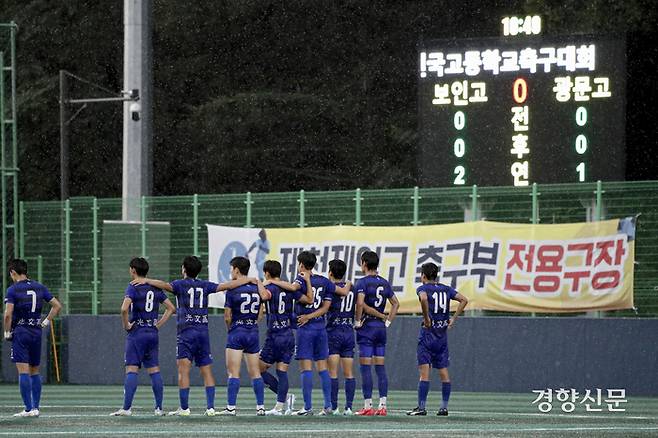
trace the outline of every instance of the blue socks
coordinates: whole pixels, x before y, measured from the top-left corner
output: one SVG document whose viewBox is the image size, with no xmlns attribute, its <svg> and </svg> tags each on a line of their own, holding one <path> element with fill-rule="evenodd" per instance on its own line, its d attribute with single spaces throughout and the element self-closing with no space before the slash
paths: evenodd
<svg viewBox="0 0 658 438">
<path fill-rule="evenodd" d="M 214 408 L 215 392 L 215 386 L 206 386 L 205 388 L 207 403 L 207 409 L 209 409 Z"/>
<path fill-rule="evenodd" d="M 418 407 L 422 409 L 425 409 L 427 397 L 429 392 L 430 385 L 430 381 L 424 381 L 420 380 L 418 386 Z"/>
<path fill-rule="evenodd" d="M 23 400 L 25 407 L 25 411 L 31 411 L 33 406 L 32 405 L 32 389 L 31 380 L 29 374 L 25 373 L 21 373 L 19 376 L 19 385 L 21 396 Z"/>
<path fill-rule="evenodd" d="M 362 379 L 362 385 L 363 397 L 367 400 L 372 398 L 372 394 L 373 384 L 371 370 L 371 365 L 365 365 L 361 364 L 360 368 Z"/>
<path fill-rule="evenodd" d="M 235 408 L 237 401 L 237 397 L 240 387 L 240 382 L 239 378 L 229 378 L 227 388 L 227 403 L 228 407 Z"/>
<path fill-rule="evenodd" d="M 184 410 L 189 408 L 189 393 L 190 389 L 189 387 L 187 388 L 179 388 L 179 390 L 180 408 Z"/>
<path fill-rule="evenodd" d="M 34 409 L 39 409 L 41 392 L 42 386 L 41 378 L 39 374 L 30 376 L 31 384 L 32 404 Z"/>
<path fill-rule="evenodd" d="M 133 399 L 138 385 L 138 374 L 134 372 L 129 372 L 125 374 L 124 387 L 124 398 L 123 409 L 128 410 L 131 408 Z"/>
<path fill-rule="evenodd" d="M 380 398 L 383 397 L 387 397 L 388 387 L 388 381 L 386 372 L 385 365 L 375 365 L 375 369 L 378 379 L 378 390 Z"/>
<path fill-rule="evenodd" d="M 266 371 L 261 374 L 261 376 L 265 384 L 272 392 L 277 393 L 278 393 L 278 387 L 279 383 L 275 377 L 268 372 Z M 277 369 L 277 376 L 279 372 Z"/>
<path fill-rule="evenodd" d="M 308 370 L 309 371 L 301 371 L 301 378 L 302 390 L 304 402 L 304 409 L 308 410 L 312 409 L 312 396 L 313 380 L 312 371 Z"/>
<path fill-rule="evenodd" d="M 442 399 L 441 408 L 446 409 L 447 409 L 448 405 L 448 403 L 451 391 L 451 383 L 449 382 L 442 382 Z"/>
<path fill-rule="evenodd" d="M 252 380 L 252 385 L 256 399 L 256 402 L 257 406 L 263 406 L 264 404 L 264 387 L 265 387 L 264 383 L 263 378 L 257 378 Z"/>
<path fill-rule="evenodd" d="M 321 381 L 324 400 L 324 408 L 327 409 L 331 408 L 331 389 L 332 385 L 330 376 L 328 370 L 325 369 L 324 371 L 320 371 L 319 374 Z"/>
<path fill-rule="evenodd" d="M 348 378 L 350 379 L 345 379 L 345 389 L 346 401 L 345 408 L 347 408 L 351 409 L 352 407 L 353 402 L 355 394 L 356 384 L 356 382 L 354 378 Z"/>
<path fill-rule="evenodd" d="M 154 394 L 155 406 L 156 409 L 162 409 L 164 387 L 163 380 L 159 371 L 154 373 L 150 374 L 151 381 L 153 393 Z"/>
<path fill-rule="evenodd" d="M 338 407 L 338 400 L 339 382 L 338 378 L 331 378 L 331 406 L 332 410 L 336 410 Z"/>
<path fill-rule="evenodd" d="M 278 384 L 277 398 L 277 402 L 286 403 L 287 395 L 289 388 L 288 373 L 285 371 L 277 370 Z"/>
</svg>

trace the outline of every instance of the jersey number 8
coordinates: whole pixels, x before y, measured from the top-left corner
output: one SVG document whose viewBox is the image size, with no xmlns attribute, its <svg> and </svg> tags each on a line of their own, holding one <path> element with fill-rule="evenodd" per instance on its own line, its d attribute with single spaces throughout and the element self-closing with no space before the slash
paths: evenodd
<svg viewBox="0 0 658 438">
<path fill-rule="evenodd" d="M 154 306 L 154 292 L 150 290 L 149 290 L 146 295 L 145 306 L 145 310 L 146 312 L 150 312 L 153 310 Z"/>
</svg>

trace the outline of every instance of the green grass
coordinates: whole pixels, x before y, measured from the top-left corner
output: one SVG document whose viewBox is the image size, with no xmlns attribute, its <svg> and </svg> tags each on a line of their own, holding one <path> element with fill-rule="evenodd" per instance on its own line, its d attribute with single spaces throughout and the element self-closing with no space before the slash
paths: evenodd
<svg viewBox="0 0 658 438">
<path fill-rule="evenodd" d="M 658 434 L 658 398 L 629 397 L 625 412 L 610 412 L 590 413 L 580 406 L 571 414 L 562 413 L 558 404 L 551 413 L 542 415 L 532 403 L 535 394 L 465 393 L 455 392 L 451 396 L 449 417 L 436 417 L 440 394 L 439 390 L 431 392 L 428 402 L 428 417 L 408 417 L 403 412 L 416 406 L 416 393 L 411 391 L 394 391 L 389 394 L 389 417 L 256 417 L 253 392 L 245 386 L 240 391 L 238 416 L 234 418 L 219 417 L 209 418 L 201 416 L 205 409 L 205 395 L 201 387 L 192 388 L 190 396 L 192 416 L 187 418 L 164 417 L 158 418 L 152 416 L 152 396 L 150 386 L 140 386 L 133 407 L 133 418 L 109 418 L 109 413 L 122 406 L 122 386 L 108 386 L 44 385 L 40 418 L 12 418 L 12 414 L 22 409 L 17 385 L 0 385 L 0 436 L 113 436 L 130 434 L 136 436 L 207 436 L 211 435 L 284 437 L 289 436 L 378 436 L 387 438 L 400 437 L 445 435 L 449 437 L 472 436 L 595 436 L 654 436 Z M 177 388 L 168 386 L 165 390 L 165 408 L 173 410 L 177 405 Z M 225 400 L 225 388 L 218 386 L 216 406 L 222 406 Z M 273 404 L 274 398 L 270 392 L 266 395 L 268 409 Z M 320 406 L 320 392 L 318 388 L 314 392 L 316 406 Z M 355 407 L 360 407 L 361 400 L 357 392 Z M 433 389 L 439 388 L 439 382 L 433 382 Z"/>
</svg>

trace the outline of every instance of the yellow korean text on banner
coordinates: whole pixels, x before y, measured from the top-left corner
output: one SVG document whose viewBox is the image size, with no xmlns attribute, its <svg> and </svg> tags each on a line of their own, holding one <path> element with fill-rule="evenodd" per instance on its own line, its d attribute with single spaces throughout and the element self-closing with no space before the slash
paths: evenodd
<svg viewBox="0 0 658 438">
<path fill-rule="evenodd" d="M 353 281 L 361 276 L 359 259 L 362 252 L 369 249 L 380 255 L 379 274 L 389 280 L 401 303 L 400 312 L 415 313 L 420 311 L 416 291 L 420 283 L 420 265 L 430 262 L 439 265 L 439 282 L 452 286 L 469 299 L 468 308 L 517 312 L 543 312 L 550 313 L 633 308 L 633 282 L 635 218 L 586 223 L 539 225 L 513 224 L 482 221 L 458 224 L 405 227 L 365 227 L 345 226 L 274 229 L 248 229 L 209 225 L 209 268 L 211 281 L 226 281 L 230 274 L 229 260 L 236 255 L 248 256 L 252 263 L 252 275 L 262 276 L 262 265 L 266 259 L 278 260 L 283 266 L 282 278 L 290 280 L 296 275 L 296 258 L 301 250 L 312 250 L 317 256 L 316 272 L 327 274 L 329 261 L 339 258 L 348 264 L 347 279 Z"/>
</svg>

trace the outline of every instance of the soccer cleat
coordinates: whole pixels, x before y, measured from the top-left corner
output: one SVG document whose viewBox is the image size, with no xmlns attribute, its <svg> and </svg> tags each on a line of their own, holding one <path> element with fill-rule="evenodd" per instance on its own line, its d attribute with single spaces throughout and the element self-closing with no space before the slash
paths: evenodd
<svg viewBox="0 0 658 438">
<path fill-rule="evenodd" d="M 13 417 L 34 417 L 39 415 L 33 415 L 33 410 L 29 411 L 25 411 L 25 410 L 23 411 L 13 415 Z"/>
<path fill-rule="evenodd" d="M 265 416 L 266 414 L 265 409 L 263 408 L 258 408 L 256 414 L 258 416 Z"/>
<path fill-rule="evenodd" d="M 372 408 L 364 408 L 358 411 L 357 411 L 355 415 L 364 416 L 374 416 L 375 414 L 375 410 Z"/>
<path fill-rule="evenodd" d="M 34 408 L 29 412 L 33 415 L 30 415 L 34 417 L 39 417 L 40 413 L 40 412 L 38 408 Z"/>
<path fill-rule="evenodd" d="M 332 411 L 332 415 L 337 416 L 341 415 L 341 414 L 338 408 Z"/>
<path fill-rule="evenodd" d="M 190 409 L 182 409 L 179 407 L 176 411 L 172 411 L 167 414 L 169 416 L 190 416 Z"/>
<path fill-rule="evenodd" d="M 236 409 L 230 409 L 226 408 L 224 409 L 218 413 L 217 414 L 217 415 L 222 416 L 236 416 Z"/>
<path fill-rule="evenodd" d="M 283 410 L 282 410 L 274 408 L 273 409 L 266 411 L 265 414 L 267 416 L 280 416 L 284 415 L 284 414 Z M 285 414 L 288 415 L 290 414 Z"/>
<path fill-rule="evenodd" d="M 206 410 L 204 414 L 206 416 L 212 417 L 216 415 L 214 408 L 210 408 Z"/>
<path fill-rule="evenodd" d="M 122 409 L 119 409 L 119 410 L 110 414 L 110 416 L 131 416 L 132 414 L 131 410 L 130 409 L 126 410 Z"/>
<path fill-rule="evenodd" d="M 157 407 L 154 411 L 154 415 L 157 416 L 164 416 L 165 414 L 162 409 L 158 408 Z"/>
<path fill-rule="evenodd" d="M 426 409 L 418 407 L 417 407 L 412 410 L 407 412 L 406 414 L 409 416 L 425 416 L 428 414 L 427 413 Z"/>
<path fill-rule="evenodd" d="M 329 416 L 333 415 L 333 410 L 330 408 L 324 408 L 319 412 L 319 416 Z"/>
<path fill-rule="evenodd" d="M 377 416 L 387 416 L 387 411 L 386 407 L 381 407 L 375 411 L 374 415 Z"/>
<path fill-rule="evenodd" d="M 448 416 L 448 412 L 447 408 L 440 408 L 438 412 L 437 411 L 437 416 Z"/>
<path fill-rule="evenodd" d="M 350 416 L 354 415 L 354 414 L 351 408 L 345 408 L 343 412 L 343 415 L 346 416 Z"/>
<path fill-rule="evenodd" d="M 310 416 L 314 415 L 313 411 L 312 409 L 308 410 L 307 410 L 303 408 L 301 410 L 294 412 L 293 416 L 294 415 L 301 416 Z"/>
</svg>

